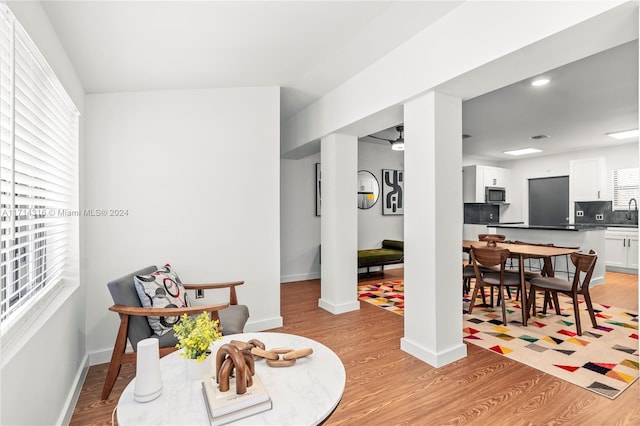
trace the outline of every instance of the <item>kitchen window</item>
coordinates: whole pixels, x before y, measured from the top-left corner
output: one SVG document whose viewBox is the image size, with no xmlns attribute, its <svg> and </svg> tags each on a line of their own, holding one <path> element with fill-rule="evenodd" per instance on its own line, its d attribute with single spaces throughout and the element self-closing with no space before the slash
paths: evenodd
<svg viewBox="0 0 640 426">
<path fill-rule="evenodd" d="M 639 185 L 639 168 L 626 168 L 624 169 L 617 169 L 613 171 L 613 210 L 628 210 L 631 198 L 638 200 L 640 194 Z"/>
<path fill-rule="evenodd" d="M 23 322 L 29 313 L 31 317 L 62 287 L 72 268 L 77 268 L 77 252 L 73 249 L 78 230 L 78 159 L 79 113 L 55 75 L 26 32 L 5 5 L 0 4 L 0 242 L 1 246 L 0 267 L 0 321 L 3 337 L 7 329 Z"/>
</svg>

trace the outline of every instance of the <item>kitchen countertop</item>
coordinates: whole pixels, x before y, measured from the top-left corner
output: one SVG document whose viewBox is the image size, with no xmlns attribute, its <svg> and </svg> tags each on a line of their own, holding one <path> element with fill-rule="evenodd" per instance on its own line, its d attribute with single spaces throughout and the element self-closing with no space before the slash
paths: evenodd
<svg viewBox="0 0 640 426">
<path fill-rule="evenodd" d="M 602 224 L 590 223 L 566 224 L 558 225 L 525 225 L 524 222 L 477 222 L 473 223 L 466 223 L 464 224 L 485 225 L 488 227 L 512 229 L 530 229 L 551 230 L 574 231 L 605 230 L 608 228 L 618 228 L 623 229 L 625 228 L 638 229 L 638 224 L 634 224 L 606 223 Z"/>
<path fill-rule="evenodd" d="M 524 224 L 524 222 L 466 222 L 463 224 L 483 225 L 511 225 Z"/>
<path fill-rule="evenodd" d="M 520 229 L 543 230 L 548 230 L 569 231 L 580 232 L 598 230 L 606 230 L 607 225 L 576 224 L 552 225 L 534 225 L 514 224 L 510 225 L 504 224 L 489 224 L 488 227 L 491 227 L 507 229 Z"/>
</svg>

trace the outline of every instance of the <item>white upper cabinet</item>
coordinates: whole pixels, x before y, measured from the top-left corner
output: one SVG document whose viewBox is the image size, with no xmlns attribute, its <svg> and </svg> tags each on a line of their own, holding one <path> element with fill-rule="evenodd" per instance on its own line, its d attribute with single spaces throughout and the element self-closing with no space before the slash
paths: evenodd
<svg viewBox="0 0 640 426">
<path fill-rule="evenodd" d="M 510 196 L 510 170 L 508 169 L 487 166 L 473 165 L 463 167 L 463 203 L 485 203 L 485 187 L 502 187 L 506 189 L 506 202 L 509 202 Z"/>
<path fill-rule="evenodd" d="M 609 199 L 607 192 L 606 179 L 606 161 L 603 157 L 588 159 L 570 161 L 570 175 L 572 194 L 572 201 L 578 202 L 583 201 L 603 201 Z"/>
<path fill-rule="evenodd" d="M 483 177 L 485 187 L 502 187 L 506 188 L 508 186 L 508 182 L 510 175 L 510 170 L 502 168 L 484 166 L 484 179 Z"/>
</svg>

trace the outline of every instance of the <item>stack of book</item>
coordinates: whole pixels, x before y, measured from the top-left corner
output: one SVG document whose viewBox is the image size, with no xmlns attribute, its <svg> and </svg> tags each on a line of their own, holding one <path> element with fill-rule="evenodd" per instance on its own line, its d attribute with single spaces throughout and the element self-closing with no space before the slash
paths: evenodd
<svg viewBox="0 0 640 426">
<path fill-rule="evenodd" d="M 204 398 L 206 403 L 210 419 L 211 425 L 216 426 L 226 424 L 236 420 L 266 411 L 272 409 L 272 403 L 268 393 L 264 385 L 256 373 L 253 377 L 253 385 L 247 389 L 245 393 L 240 395 L 236 394 L 235 379 L 230 380 L 230 389 L 225 392 L 221 392 L 217 383 L 215 377 L 208 377 L 202 382 Z"/>
</svg>

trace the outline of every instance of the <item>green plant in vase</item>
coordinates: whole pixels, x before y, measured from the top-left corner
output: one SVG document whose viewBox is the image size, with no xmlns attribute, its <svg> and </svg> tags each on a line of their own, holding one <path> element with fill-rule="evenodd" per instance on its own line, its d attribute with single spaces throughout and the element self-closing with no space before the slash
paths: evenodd
<svg viewBox="0 0 640 426">
<path fill-rule="evenodd" d="M 193 318 L 184 314 L 178 323 L 172 327 L 179 342 L 176 346 L 178 349 L 182 349 L 181 356 L 187 359 L 194 359 L 201 362 L 207 358 L 211 353 L 210 346 L 212 342 L 219 340 L 222 336 L 218 328 L 219 320 L 211 320 L 209 315 L 203 311 L 201 314 Z"/>
</svg>

